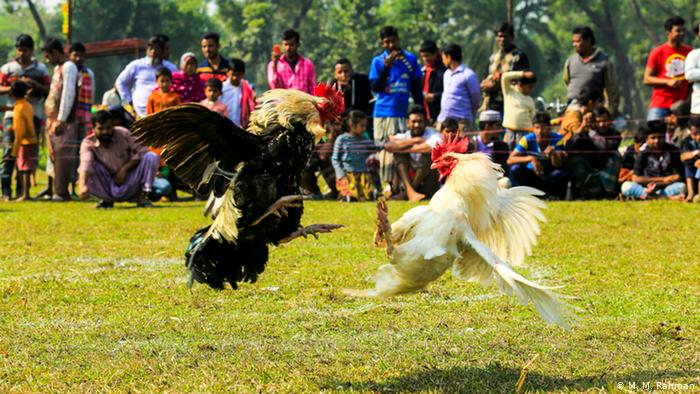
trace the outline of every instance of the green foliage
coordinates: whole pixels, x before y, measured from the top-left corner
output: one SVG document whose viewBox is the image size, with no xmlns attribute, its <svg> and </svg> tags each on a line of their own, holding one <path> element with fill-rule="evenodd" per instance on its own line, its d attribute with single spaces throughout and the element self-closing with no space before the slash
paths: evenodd
<svg viewBox="0 0 700 394">
<path fill-rule="evenodd" d="M 489 56 L 495 49 L 492 30 L 506 17 L 505 1 L 495 0 L 446 1 L 436 0 L 304 0 L 292 1 L 268 0 L 182 0 L 131 0 L 119 1 L 97 0 L 74 0 L 74 40 L 93 41 L 129 37 L 146 37 L 159 31 L 171 36 L 173 45 L 171 60 L 176 61 L 184 51 L 192 51 L 200 56 L 199 37 L 208 30 L 220 31 L 223 41 L 222 55 L 242 57 L 247 63 L 248 79 L 256 83 L 259 90 L 267 89 L 266 68 L 273 43 L 280 41 L 281 31 L 291 27 L 299 29 L 302 35 L 301 52 L 314 61 L 319 81 L 332 79 L 332 66 L 339 57 L 348 57 L 359 72 L 368 72 L 371 58 L 381 51 L 378 30 L 389 23 L 399 28 L 403 48 L 416 52 L 423 39 L 434 39 L 441 45 L 454 42 L 464 47 L 465 63 L 474 69 L 480 78 L 485 76 Z M 564 61 L 572 52 L 570 31 L 576 25 L 590 25 L 595 31 L 599 47 L 613 58 L 622 92 L 624 113 L 637 118 L 644 114 L 651 90 L 641 84 L 646 58 L 651 48 L 664 41 L 663 20 L 675 13 L 686 18 L 689 32 L 687 42 L 694 42 L 691 30 L 700 18 L 699 4 L 693 0 L 656 1 L 650 0 L 514 0 L 516 43 L 528 53 L 533 69 L 538 75 L 537 93 L 551 100 L 566 95 L 561 76 Z M 36 36 L 36 29 L 24 1 L 5 0 L 0 15 L 0 55 L 11 55 L 10 43 L 19 32 L 28 31 Z M 89 60 L 88 65 L 98 70 L 98 91 L 107 90 L 122 68 L 133 56 Z M 39 8 L 50 36 L 60 34 L 60 12 Z M 216 4 L 214 16 L 208 11 Z M 639 16 L 635 11 L 635 4 L 639 4 Z"/>
<path fill-rule="evenodd" d="M 132 204 L 119 204 L 111 211 L 94 210 L 93 203 L 0 203 L 0 262 L 0 392 L 364 392 L 432 392 L 513 393 L 522 367 L 538 354 L 526 377 L 522 392 L 616 392 L 616 382 L 694 383 L 699 388 L 700 318 L 696 310 L 700 300 L 700 267 L 697 263 L 698 206 L 668 201 L 620 203 L 610 202 L 551 203 L 533 256 L 518 270 L 573 297 L 566 300 L 581 309 L 579 321 L 571 332 L 543 323 L 532 307 L 523 307 L 514 299 L 498 295 L 496 289 L 459 281 L 447 274 L 420 294 L 384 300 L 347 298 L 340 289 L 369 287 L 368 276 L 387 260 L 382 249 L 372 247 L 375 207 L 369 203 L 305 202 L 304 224 L 335 222 L 347 225 L 336 232 L 271 249 L 270 264 L 257 284 L 243 284 L 239 290 L 214 291 L 198 284 L 188 291 L 183 261 L 184 246 L 194 230 L 208 221 L 201 214 L 202 203 L 157 204 L 154 209 L 134 209 Z M 390 202 L 392 220 L 415 204 Z"/>
</svg>

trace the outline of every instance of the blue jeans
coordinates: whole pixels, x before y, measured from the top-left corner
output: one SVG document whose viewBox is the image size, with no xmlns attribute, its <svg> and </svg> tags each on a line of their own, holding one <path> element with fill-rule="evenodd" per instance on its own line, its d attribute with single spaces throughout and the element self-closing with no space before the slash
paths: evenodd
<svg viewBox="0 0 700 394">
<path fill-rule="evenodd" d="M 667 116 L 671 114 L 671 110 L 668 108 L 649 108 L 647 119 L 647 121 L 662 120 Z"/>
<path fill-rule="evenodd" d="M 647 193 L 644 186 L 634 182 L 626 181 L 621 186 L 621 191 L 624 196 L 639 199 L 647 199 Z M 682 182 L 675 182 L 662 188 L 659 188 L 652 193 L 654 195 L 667 197 L 680 195 L 685 193 L 686 185 Z"/>
<path fill-rule="evenodd" d="M 510 167 L 509 177 L 513 186 L 528 186 L 533 187 L 542 191 L 549 195 L 557 196 L 561 199 L 565 198 L 567 190 L 567 184 L 570 176 L 569 172 L 563 169 L 554 169 L 549 172 L 539 176 L 532 170 L 528 168 L 526 164 L 517 164 Z"/>
</svg>

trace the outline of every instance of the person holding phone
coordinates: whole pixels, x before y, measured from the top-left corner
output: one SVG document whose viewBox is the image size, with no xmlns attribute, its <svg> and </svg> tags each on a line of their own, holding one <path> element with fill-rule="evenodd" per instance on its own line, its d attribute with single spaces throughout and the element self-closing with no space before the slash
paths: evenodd
<svg viewBox="0 0 700 394">
<path fill-rule="evenodd" d="M 389 140 L 389 137 L 399 133 L 403 133 L 407 128 L 406 120 L 409 104 L 409 97 L 413 98 L 414 103 L 421 105 L 423 101 L 422 84 L 422 73 L 415 55 L 401 48 L 398 30 L 393 26 L 385 26 L 380 31 L 381 44 L 384 51 L 372 59 L 370 68 L 369 79 L 376 98 L 373 116 L 375 142 L 382 144 Z M 393 173 L 392 164 L 393 156 L 385 150 L 379 153 L 380 167 L 380 177 L 383 184 L 389 184 Z"/>
<path fill-rule="evenodd" d="M 279 45 L 275 44 L 272 51 L 271 60 L 268 64 L 267 71 L 268 83 L 270 89 L 296 89 L 313 95 L 316 84 L 316 77 L 313 62 L 309 59 L 300 55 L 298 51 L 300 44 L 300 34 L 291 28 L 283 32 L 282 37 L 282 48 L 284 51 L 283 55 L 280 50 Z"/>
</svg>

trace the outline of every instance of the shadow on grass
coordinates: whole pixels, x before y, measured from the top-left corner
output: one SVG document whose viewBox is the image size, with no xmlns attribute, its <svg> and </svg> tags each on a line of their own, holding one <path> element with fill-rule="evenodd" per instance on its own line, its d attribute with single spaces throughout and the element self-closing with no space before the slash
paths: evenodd
<svg viewBox="0 0 700 394">
<path fill-rule="evenodd" d="M 321 389 L 330 390 L 364 390 L 384 392 L 417 392 L 430 391 L 475 393 L 488 392 L 514 392 L 520 375 L 520 369 L 506 368 L 496 364 L 484 367 L 458 367 L 447 369 L 426 370 L 388 379 L 382 382 L 370 381 L 348 381 L 328 380 L 322 383 Z M 528 372 L 522 391 L 543 390 L 586 390 L 594 388 L 614 388 L 618 383 L 622 383 L 626 389 L 630 383 L 635 383 L 640 390 L 643 383 L 649 382 L 652 388 L 656 388 L 656 382 L 669 383 L 695 383 L 697 388 L 699 371 L 659 370 L 644 370 L 626 374 L 609 374 L 571 378 L 566 378 L 546 375 L 535 372 Z"/>
</svg>

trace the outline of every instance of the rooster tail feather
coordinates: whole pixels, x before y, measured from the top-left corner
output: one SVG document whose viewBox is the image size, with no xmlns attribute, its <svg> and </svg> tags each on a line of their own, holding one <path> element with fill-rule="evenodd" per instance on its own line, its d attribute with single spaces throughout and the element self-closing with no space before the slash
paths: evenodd
<svg viewBox="0 0 700 394">
<path fill-rule="evenodd" d="M 552 292 L 552 288 L 539 285 L 525 278 L 504 264 L 499 264 L 494 267 L 494 273 L 498 289 L 505 294 L 510 295 L 515 295 L 521 304 L 526 305 L 531 301 L 540 315 L 545 321 L 559 325 L 568 330 L 572 329 L 570 323 L 575 320 L 575 315 L 570 309 L 570 307 L 559 300 L 559 296 Z"/>
</svg>

